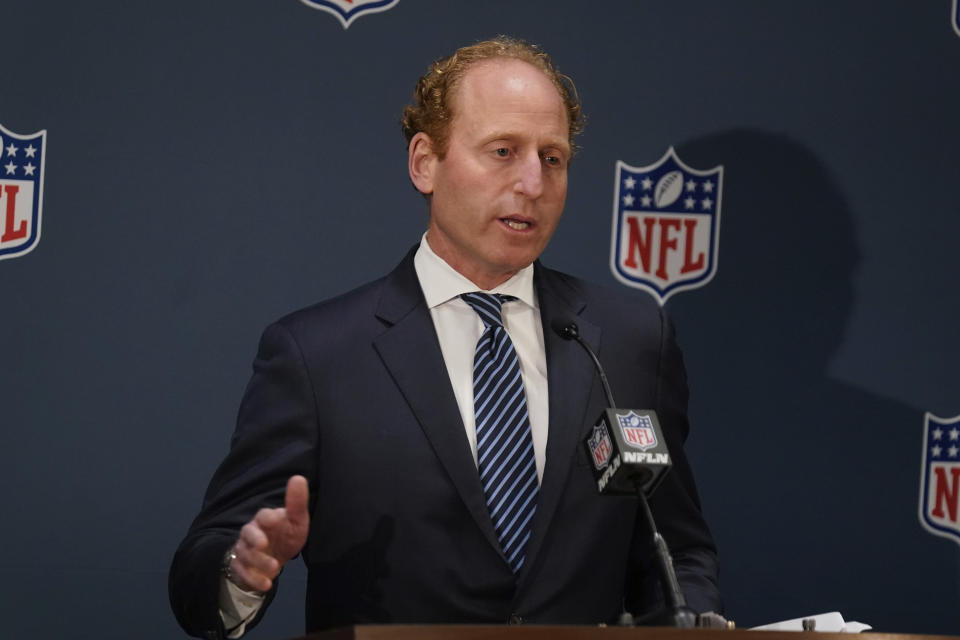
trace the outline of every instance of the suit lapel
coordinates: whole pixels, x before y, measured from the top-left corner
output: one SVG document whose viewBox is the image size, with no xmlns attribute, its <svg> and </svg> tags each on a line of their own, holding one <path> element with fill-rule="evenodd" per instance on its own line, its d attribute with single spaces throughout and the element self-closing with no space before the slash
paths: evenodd
<svg viewBox="0 0 960 640">
<path fill-rule="evenodd" d="M 499 543 L 488 513 L 477 471 L 464 431 L 463 422 L 451 387 L 431 316 L 423 297 L 413 264 L 414 248 L 394 272 L 387 277 L 376 315 L 391 326 L 374 340 L 374 346 L 409 405 L 423 431 L 471 514 L 490 543 L 499 551 Z"/>
<path fill-rule="evenodd" d="M 578 293 L 563 282 L 555 273 L 543 268 L 537 263 L 537 286 L 547 362 L 549 399 L 549 427 L 545 466 L 531 538 L 527 548 L 527 557 L 519 578 L 522 580 L 533 564 L 556 511 L 576 455 L 583 455 L 581 439 L 586 436 L 586 426 L 597 417 L 585 415 L 596 375 L 589 357 L 576 342 L 561 339 L 552 328 L 553 320 L 576 321 L 581 337 L 595 350 L 599 350 L 601 329 L 579 316 L 586 303 Z"/>
</svg>

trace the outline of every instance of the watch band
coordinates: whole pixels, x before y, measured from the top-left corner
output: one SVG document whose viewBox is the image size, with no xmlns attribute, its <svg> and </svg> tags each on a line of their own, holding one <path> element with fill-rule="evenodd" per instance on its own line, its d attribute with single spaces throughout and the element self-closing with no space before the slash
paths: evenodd
<svg viewBox="0 0 960 640">
<path fill-rule="evenodd" d="M 243 588 L 236 582 L 232 569 L 232 561 L 236 559 L 237 555 L 235 549 L 235 545 L 232 545 L 225 553 L 221 563 L 221 570 L 224 577 L 230 582 L 239 588 Z"/>
</svg>

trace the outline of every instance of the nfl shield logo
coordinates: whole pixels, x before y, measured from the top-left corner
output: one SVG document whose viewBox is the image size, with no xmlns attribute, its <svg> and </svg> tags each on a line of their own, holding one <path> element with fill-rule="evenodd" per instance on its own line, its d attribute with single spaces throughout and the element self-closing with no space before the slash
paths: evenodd
<svg viewBox="0 0 960 640">
<path fill-rule="evenodd" d="M 960 545 L 960 470 L 960 415 L 949 419 L 939 418 L 930 413 L 926 413 L 924 428 L 919 515 L 921 523 L 931 534 L 951 538 Z"/>
<path fill-rule="evenodd" d="M 40 240 L 46 130 L 29 135 L 20 135 L 6 129 L 0 123 L 0 260 L 24 255 L 36 247 Z"/>
<path fill-rule="evenodd" d="M 625 415 L 616 415 L 623 435 L 624 441 L 627 445 L 644 451 L 657 445 L 657 440 L 655 431 L 650 417 L 646 415 L 639 415 L 632 411 Z"/>
<path fill-rule="evenodd" d="M 588 445 L 593 463 L 595 467 L 598 471 L 608 465 L 612 454 L 612 443 L 609 435 L 602 421 L 601 423 L 594 426 L 593 431 L 588 440 Z"/>
<path fill-rule="evenodd" d="M 300 0 L 306 5 L 333 14 L 339 21 L 346 30 L 354 20 L 364 14 L 385 11 L 396 5 L 400 0 Z"/>
<path fill-rule="evenodd" d="M 616 161 L 611 258 L 611 268 L 615 277 L 625 285 L 649 291 L 662 306 L 673 293 L 703 286 L 715 275 L 717 262 L 723 167 L 718 166 L 708 170 L 696 170 L 684 164 L 671 147 L 658 162 L 644 167 L 635 167 Z"/>
</svg>

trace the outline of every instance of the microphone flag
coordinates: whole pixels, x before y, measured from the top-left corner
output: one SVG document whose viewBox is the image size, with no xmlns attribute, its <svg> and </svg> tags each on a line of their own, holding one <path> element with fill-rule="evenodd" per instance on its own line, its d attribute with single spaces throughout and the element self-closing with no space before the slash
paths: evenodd
<svg viewBox="0 0 960 640">
<path fill-rule="evenodd" d="M 652 410 L 610 409 L 603 412 L 583 443 L 592 466 L 599 493 L 619 495 L 636 495 L 638 485 L 647 497 L 652 494 L 672 464 L 656 413 Z"/>
</svg>

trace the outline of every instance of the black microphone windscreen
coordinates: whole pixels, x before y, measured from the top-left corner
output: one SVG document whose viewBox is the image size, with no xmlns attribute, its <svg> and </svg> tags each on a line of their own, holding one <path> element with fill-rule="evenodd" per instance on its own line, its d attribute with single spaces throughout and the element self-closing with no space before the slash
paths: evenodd
<svg viewBox="0 0 960 640">
<path fill-rule="evenodd" d="M 551 323 L 551 328 L 562 338 L 566 340 L 574 339 L 578 337 L 578 328 L 575 322 L 568 318 L 562 318 L 558 317 L 553 319 Z"/>
</svg>

